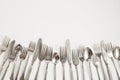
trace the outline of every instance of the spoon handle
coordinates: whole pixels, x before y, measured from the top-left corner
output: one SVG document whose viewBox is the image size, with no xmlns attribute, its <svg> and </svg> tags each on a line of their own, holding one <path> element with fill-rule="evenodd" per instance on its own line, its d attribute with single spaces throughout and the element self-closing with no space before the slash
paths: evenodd
<svg viewBox="0 0 120 80">
<path fill-rule="evenodd" d="M 56 64 L 54 64 L 54 80 L 56 80 Z"/>
</svg>

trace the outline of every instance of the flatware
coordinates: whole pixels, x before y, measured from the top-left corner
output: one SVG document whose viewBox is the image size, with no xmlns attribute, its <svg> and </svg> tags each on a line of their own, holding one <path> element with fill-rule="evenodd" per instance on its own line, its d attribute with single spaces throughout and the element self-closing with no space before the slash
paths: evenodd
<svg viewBox="0 0 120 80">
<path fill-rule="evenodd" d="M 56 65 L 59 59 L 59 57 L 58 52 L 54 52 L 53 57 L 54 69 L 54 80 L 56 80 Z"/>
<path fill-rule="evenodd" d="M 77 67 L 79 63 L 79 56 L 77 48 L 76 50 L 73 50 L 72 53 L 72 57 L 73 63 L 75 67 L 76 70 L 77 80 L 79 80 L 78 69 L 78 67 Z"/>
<path fill-rule="evenodd" d="M 24 79 L 27 80 L 29 80 L 30 74 L 32 70 L 32 65 L 33 67 L 34 62 L 37 58 L 39 53 L 40 53 L 40 48 L 42 45 L 42 40 L 43 39 L 39 38 L 35 48 L 34 53 L 30 56 L 28 62 L 29 62 L 29 66 L 28 64 L 25 72 L 25 74 Z"/>
<path fill-rule="evenodd" d="M 20 55 L 21 59 L 23 58 L 22 62 L 21 63 L 18 75 L 17 80 L 24 80 L 24 76 L 27 65 L 27 62 L 29 66 L 28 60 L 30 55 L 31 56 L 33 54 L 35 47 L 35 42 L 31 41 L 30 42 L 29 46 L 26 51 L 26 49 L 27 48 L 22 48 L 25 49 L 24 51 L 23 49 L 23 53 L 26 53 L 22 55 L 23 54 Z M 25 59 L 24 60 L 24 58 L 25 58 Z"/>
<path fill-rule="evenodd" d="M 46 80 L 47 76 L 48 68 L 48 64 L 52 61 L 53 53 L 53 49 L 52 48 L 48 46 L 45 59 L 46 63 L 46 67 L 45 72 L 44 80 Z"/>
<path fill-rule="evenodd" d="M 65 53 L 67 54 L 67 58 L 69 66 L 70 78 L 70 80 L 73 80 L 73 76 L 72 67 L 72 52 L 70 46 L 70 41 L 68 40 L 66 40 L 65 45 Z"/>
<path fill-rule="evenodd" d="M 65 80 L 65 69 L 64 65 L 66 61 L 67 55 L 65 52 L 65 47 L 60 47 L 60 60 L 62 64 L 62 69 L 63 75 L 62 73 L 63 77 L 63 80 Z"/>
</svg>

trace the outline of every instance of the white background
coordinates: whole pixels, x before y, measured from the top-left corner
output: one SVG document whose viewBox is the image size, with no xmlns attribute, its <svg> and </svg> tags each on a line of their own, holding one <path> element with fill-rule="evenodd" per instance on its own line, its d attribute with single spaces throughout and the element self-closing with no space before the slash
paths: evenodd
<svg viewBox="0 0 120 80">
<path fill-rule="evenodd" d="M 0 35 L 4 36 L 5 34 L 13 39 L 17 40 L 17 42 L 27 45 L 28 45 L 30 40 L 37 41 L 38 38 L 41 37 L 45 43 L 49 45 L 54 47 L 59 45 L 63 45 L 66 39 L 70 39 L 72 44 L 76 45 L 81 44 L 90 44 L 98 42 L 101 40 L 111 41 L 115 43 L 119 43 L 120 39 L 119 35 L 120 33 L 120 0 L 71 0 L 0 0 Z"/>
<path fill-rule="evenodd" d="M 58 47 L 62 45 L 64 45 L 65 40 L 69 38 L 73 46 L 77 46 L 80 44 L 89 45 L 91 44 L 100 42 L 102 40 L 108 41 L 112 41 L 114 43 L 119 44 L 120 38 L 120 0 L 0 0 L 0 35 L 2 36 L 6 35 L 13 39 L 14 39 L 19 43 L 24 44 L 22 45 L 28 46 L 28 45 L 30 41 L 31 40 L 36 42 L 39 37 L 43 39 L 43 42 L 49 45 L 55 47 L 53 48 Z"/>
</svg>

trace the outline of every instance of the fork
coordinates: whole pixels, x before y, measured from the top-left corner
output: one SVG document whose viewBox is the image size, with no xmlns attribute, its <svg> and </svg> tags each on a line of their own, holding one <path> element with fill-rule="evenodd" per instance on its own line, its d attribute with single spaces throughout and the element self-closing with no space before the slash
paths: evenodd
<svg viewBox="0 0 120 80">
<path fill-rule="evenodd" d="M 68 38 L 65 43 L 65 53 L 67 54 L 67 58 L 69 66 L 70 78 L 70 80 L 73 80 L 73 76 L 72 67 L 72 54 L 70 46 L 70 42 Z"/>
<path fill-rule="evenodd" d="M 23 58 L 23 59 L 21 63 L 20 68 L 18 75 L 17 80 L 24 80 L 24 76 L 27 65 L 28 60 L 30 55 L 32 55 L 34 51 L 35 47 L 35 42 L 31 41 L 30 40 L 29 48 L 28 46 L 27 51 L 25 47 L 25 51 L 22 52 L 25 52 L 25 55 L 23 54 L 24 55 L 20 54 L 22 55 L 20 56 L 22 60 L 22 56 Z M 24 47 L 23 48 L 24 50 Z M 25 56 L 26 55 L 26 58 Z M 24 58 L 25 58 L 25 59 L 24 60 Z M 29 64 L 28 63 L 28 65 L 29 65 Z"/>
<path fill-rule="evenodd" d="M 113 47 L 111 42 L 108 43 L 104 45 L 106 45 L 106 48 L 105 48 L 108 55 L 111 59 L 113 64 L 112 63 L 113 67 L 114 69 L 115 67 L 117 77 L 120 79 L 120 75 L 119 72 L 120 74 L 119 68 L 118 70 L 116 63 L 115 65 L 115 60 L 113 56 Z"/>
<path fill-rule="evenodd" d="M 100 47 L 101 46 L 102 56 L 103 56 L 103 59 L 107 68 L 107 72 L 108 72 L 109 80 L 113 80 L 114 79 L 112 75 L 112 73 L 110 69 L 110 65 L 109 64 L 110 64 L 110 59 L 109 56 L 107 55 L 106 45 L 105 44 L 104 41 L 101 41 Z M 115 77 L 117 77 L 115 76 Z M 116 79 L 117 79 L 117 78 Z"/>
<path fill-rule="evenodd" d="M 84 50 L 85 52 L 84 46 L 79 46 L 78 51 L 79 55 L 79 59 L 82 63 L 82 74 L 83 80 L 84 80 L 84 70 L 83 67 L 84 69 L 83 65 L 84 57 L 83 58 L 84 54 L 83 56 Z"/>
<path fill-rule="evenodd" d="M 32 70 L 32 65 L 33 67 L 34 62 L 37 58 L 39 53 L 40 53 L 40 48 L 42 45 L 42 40 L 43 39 L 39 38 L 36 46 L 34 52 L 29 58 L 29 62 L 30 62 L 28 66 L 27 64 L 27 66 L 24 78 L 25 80 L 29 80 L 30 74 Z"/>
<path fill-rule="evenodd" d="M 65 80 L 65 70 L 63 69 L 65 69 L 64 65 L 66 61 L 67 55 L 65 52 L 65 47 L 60 47 L 60 60 L 62 64 L 62 68 L 63 76 L 63 80 Z"/>
<path fill-rule="evenodd" d="M 3 54 L 4 54 L 2 57 L 0 64 L 0 73 L 1 71 L 3 66 L 6 61 L 11 53 L 12 53 L 12 50 L 15 43 L 15 40 L 12 40 L 9 45 L 7 49 Z"/>
<path fill-rule="evenodd" d="M 79 61 L 78 50 L 76 49 L 77 50 L 73 50 L 72 53 L 72 57 L 73 63 L 75 67 L 76 70 L 77 80 L 79 80 L 78 70 L 77 65 L 78 67 Z"/>
<path fill-rule="evenodd" d="M 9 54 L 10 54 L 7 60 L 3 66 L 3 68 L 0 74 L 0 80 L 4 78 L 5 74 L 7 71 L 7 69 L 9 65 L 13 60 L 14 62 L 14 60 L 16 57 L 16 53 L 13 53 L 13 50 L 15 50 L 15 46 L 13 49 Z"/>
<path fill-rule="evenodd" d="M 47 50 L 45 59 L 46 63 L 46 67 L 45 72 L 44 80 L 46 80 L 47 76 L 48 68 L 48 64 L 52 61 L 53 53 L 53 49 L 50 47 L 48 47 Z"/>
<path fill-rule="evenodd" d="M 105 80 L 104 74 L 103 71 L 104 73 L 101 63 L 101 50 L 99 45 L 98 44 L 94 44 L 93 46 L 94 54 L 94 62 L 93 60 L 95 67 L 96 67 L 99 80 Z M 103 74 L 100 73 L 101 71 L 102 73 Z"/>
</svg>

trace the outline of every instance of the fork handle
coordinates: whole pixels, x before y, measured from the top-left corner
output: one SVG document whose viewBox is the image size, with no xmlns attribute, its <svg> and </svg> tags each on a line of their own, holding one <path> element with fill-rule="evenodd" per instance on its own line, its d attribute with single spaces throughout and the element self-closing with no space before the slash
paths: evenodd
<svg viewBox="0 0 120 80">
<path fill-rule="evenodd" d="M 65 80 L 65 72 L 64 63 L 62 63 L 62 67 L 63 73 L 63 80 Z"/>
<path fill-rule="evenodd" d="M 79 77 L 77 65 L 75 67 L 76 70 L 77 80 L 79 80 Z"/>
</svg>

